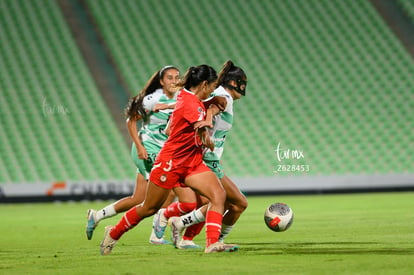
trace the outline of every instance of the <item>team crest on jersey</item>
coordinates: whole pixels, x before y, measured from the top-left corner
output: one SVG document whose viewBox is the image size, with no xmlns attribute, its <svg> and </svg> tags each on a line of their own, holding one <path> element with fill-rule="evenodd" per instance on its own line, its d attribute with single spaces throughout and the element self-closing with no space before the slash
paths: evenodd
<svg viewBox="0 0 414 275">
<path fill-rule="evenodd" d="M 199 114 L 198 121 L 199 121 L 203 120 L 205 115 L 205 113 L 202 107 L 198 107 L 198 109 L 197 109 L 200 115 Z"/>
<path fill-rule="evenodd" d="M 167 180 L 167 176 L 164 174 L 160 176 L 160 181 L 162 182 L 166 182 Z"/>
</svg>

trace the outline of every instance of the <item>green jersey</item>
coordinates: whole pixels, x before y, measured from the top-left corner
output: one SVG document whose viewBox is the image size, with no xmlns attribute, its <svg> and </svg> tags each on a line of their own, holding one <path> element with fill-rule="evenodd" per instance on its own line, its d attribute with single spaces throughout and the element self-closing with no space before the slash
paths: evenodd
<svg viewBox="0 0 414 275">
<path fill-rule="evenodd" d="M 162 89 L 158 89 L 152 94 L 145 96 L 143 100 L 143 107 L 147 114 L 147 119 L 144 121 L 139 133 L 142 142 L 148 154 L 148 160 L 139 159 L 135 144 L 133 142 L 131 153 L 133 160 L 137 167 L 137 172 L 142 174 L 147 180 L 156 157 L 164 144 L 168 137 L 165 133 L 165 129 L 173 109 L 167 109 L 154 112 L 153 109 L 156 104 L 174 104 L 176 101 L 176 97 L 169 99 L 164 93 Z"/>
<path fill-rule="evenodd" d="M 208 166 L 216 173 L 219 178 L 222 178 L 224 175 L 223 170 L 220 164 L 220 160 L 222 156 L 224 149 L 224 145 L 226 137 L 233 124 L 233 99 L 229 93 L 221 85 L 213 92 L 212 96 L 221 96 L 226 98 L 227 104 L 225 110 L 213 117 L 213 128 L 209 128 L 209 133 L 213 141 L 215 146 L 214 151 L 210 151 L 210 149 L 204 149 L 204 154 L 203 159 Z"/>
<path fill-rule="evenodd" d="M 155 112 L 153 110 L 156 104 L 173 104 L 177 101 L 175 97 L 170 99 L 163 93 L 162 89 L 158 89 L 152 94 L 146 96 L 143 100 L 143 105 L 144 109 L 147 113 L 147 118 L 139 132 L 144 146 L 147 150 L 154 151 L 158 154 L 158 152 L 164 144 L 168 137 L 165 133 L 165 131 L 169 118 L 174 109 L 166 109 Z"/>
</svg>

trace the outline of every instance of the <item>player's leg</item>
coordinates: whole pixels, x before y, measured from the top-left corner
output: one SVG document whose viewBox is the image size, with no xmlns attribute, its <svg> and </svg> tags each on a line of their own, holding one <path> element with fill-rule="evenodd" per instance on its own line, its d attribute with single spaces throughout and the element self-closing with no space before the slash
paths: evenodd
<svg viewBox="0 0 414 275">
<path fill-rule="evenodd" d="M 113 203 L 106 206 L 99 210 L 89 209 L 87 215 L 86 235 L 89 241 L 92 237 L 93 233 L 99 222 L 104 219 L 114 216 L 119 213 L 125 212 L 135 205 L 137 205 L 143 201 L 145 197 L 145 192 L 147 184 L 147 181 L 141 173 L 137 173 L 135 188 L 133 193 L 131 196 L 125 197 Z"/>
<path fill-rule="evenodd" d="M 194 210 L 187 214 L 168 220 L 171 226 L 173 242 L 176 248 L 183 249 L 188 249 L 201 248 L 192 240 L 198 235 L 199 235 L 204 226 L 205 222 L 205 216 L 207 211 L 207 207 L 209 202 L 208 199 L 202 196 L 199 196 L 199 200 L 197 206 L 198 208 Z"/>
<path fill-rule="evenodd" d="M 206 216 L 206 247 L 205 252 L 207 253 L 227 251 L 234 251 L 238 249 L 238 245 L 228 245 L 220 244 L 218 241 L 220 234 L 224 208 L 224 204 L 226 195 L 224 190 L 217 177 L 214 173 L 205 166 L 206 170 L 205 171 L 202 166 L 195 169 L 193 173 L 188 175 L 185 179 L 185 184 L 193 189 L 200 194 L 206 197 L 210 201 Z"/>
<path fill-rule="evenodd" d="M 172 237 L 173 243 L 176 248 L 183 249 L 187 249 L 200 248 L 200 246 L 194 243 L 193 240 L 201 231 L 204 225 L 205 217 L 207 210 L 208 203 L 208 199 L 200 195 L 197 204 L 198 208 L 190 212 L 179 217 L 172 217 L 168 220 L 171 227 L 172 233 Z M 184 229 L 186 234 L 183 235 Z"/>
<path fill-rule="evenodd" d="M 173 203 L 176 197 L 176 195 L 172 189 L 164 203 L 163 204 L 161 208 L 165 208 L 169 206 L 169 205 Z"/>
<path fill-rule="evenodd" d="M 222 243 L 225 237 L 230 233 L 240 216 L 248 206 L 248 201 L 234 182 L 227 176 L 223 174 L 220 180 L 226 192 L 226 202 L 225 207 L 226 211 L 223 218 L 220 239 Z M 206 210 L 205 206 L 180 217 L 180 219 L 175 219 L 171 221 L 173 231 L 180 233 L 185 229 L 185 233 L 183 236 L 181 241 L 173 239 L 175 243 L 178 243 L 178 248 L 186 246 L 184 240 L 188 241 L 192 241 L 195 236 L 199 234 L 205 220 Z M 183 245 L 179 244 L 183 242 Z M 192 247 L 189 244 L 188 247 Z"/>
<path fill-rule="evenodd" d="M 151 232 L 149 239 L 149 243 L 152 244 L 161 245 L 166 244 L 170 244 L 170 242 L 164 239 L 164 233 L 160 234 L 161 233 L 156 234 L 156 229 L 159 228 L 160 216 L 160 214 L 164 212 L 167 207 L 171 204 L 172 204 L 176 196 L 174 192 L 171 190 L 168 197 L 167 198 L 161 207 L 161 209 L 154 215 L 153 220 Z"/>
<path fill-rule="evenodd" d="M 198 196 L 191 188 L 183 187 L 178 187 L 178 186 L 173 189 L 178 198 L 178 201 L 174 202 L 167 207 L 165 213 L 164 211 L 164 216 L 167 220 L 171 217 L 176 216 L 180 216 L 187 213 L 192 211 L 192 210 L 196 209 L 197 206 Z"/>
<path fill-rule="evenodd" d="M 240 216 L 245 210 L 248 206 L 248 202 L 246 198 L 242 193 L 238 187 L 228 176 L 224 175 L 220 180 L 226 192 L 226 201 L 228 206 L 225 214 L 223 218 L 221 234 L 220 239 L 221 241 L 230 233 L 233 228 L 234 224 L 236 223 Z"/>
<path fill-rule="evenodd" d="M 197 196 L 194 191 L 190 188 L 184 187 L 175 187 L 174 192 L 177 196 L 179 200 L 172 203 L 165 208 L 160 209 L 154 217 L 153 224 L 153 230 L 157 238 L 163 238 L 168 221 L 169 218 L 176 216 L 180 216 L 187 213 L 193 211 L 197 206 Z"/>
<path fill-rule="evenodd" d="M 101 244 L 101 254 L 104 255 L 109 254 L 116 243 L 121 237 L 125 233 L 136 226 L 139 222 L 145 218 L 154 214 L 162 205 L 167 198 L 170 192 L 170 190 L 161 187 L 149 181 L 148 185 L 145 199 L 143 203 L 137 206 L 133 207 L 125 213 L 117 225 L 113 226 L 107 226 L 105 231 L 105 235 L 103 240 Z"/>
</svg>

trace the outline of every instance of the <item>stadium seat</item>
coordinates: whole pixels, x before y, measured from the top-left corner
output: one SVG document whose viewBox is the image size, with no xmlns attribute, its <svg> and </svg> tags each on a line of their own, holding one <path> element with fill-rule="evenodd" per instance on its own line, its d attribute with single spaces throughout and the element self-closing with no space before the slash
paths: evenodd
<svg viewBox="0 0 414 275">
<path fill-rule="evenodd" d="M 0 6 L 0 22 L 2 27 L 0 49 L 0 59 L 5 63 L 1 67 L 0 81 L 2 98 L 1 105 L 1 122 L 0 151 L 5 168 L 1 170 L 0 183 L 39 182 L 61 180 L 90 180 L 127 179 L 135 177 L 134 168 L 129 156 L 129 152 L 100 95 L 71 35 L 56 1 L 29 2 L 18 0 L 16 1 L 1 1 Z M 99 174 L 93 172 L 99 168 L 108 172 Z M 113 161 L 117 165 L 110 165 Z"/>
</svg>

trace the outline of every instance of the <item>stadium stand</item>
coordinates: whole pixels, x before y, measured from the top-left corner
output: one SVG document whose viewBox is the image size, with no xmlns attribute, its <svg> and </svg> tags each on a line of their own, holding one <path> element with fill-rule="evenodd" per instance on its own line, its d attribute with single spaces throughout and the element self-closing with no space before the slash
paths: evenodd
<svg viewBox="0 0 414 275">
<path fill-rule="evenodd" d="M 397 0 L 398 4 L 401 5 L 402 8 L 409 17 L 411 18 L 412 22 L 414 22 L 414 2 L 410 0 Z"/>
<path fill-rule="evenodd" d="M 28 183 L 76 180 L 114 180 L 134 177 L 133 166 L 129 158 L 129 152 L 114 123 L 83 61 L 57 5 L 56 1 L 18 1 L 0 1 L 0 64 L 0 88 L 1 96 L 0 105 L 1 121 L 0 142 L 1 159 L 0 166 L 0 183 Z"/>
<path fill-rule="evenodd" d="M 188 66 L 206 62 L 219 68 L 220 64 L 230 58 L 246 69 L 249 79 L 248 96 L 235 104 L 236 119 L 233 132 L 229 136 L 224 157 L 225 166 L 229 175 L 244 176 L 272 176 L 278 163 L 310 165 L 309 174 L 323 175 L 340 174 L 376 174 L 413 173 L 413 149 L 411 138 L 414 122 L 408 118 L 414 114 L 412 93 L 414 66 L 412 58 L 393 34 L 369 1 L 337 0 L 259 1 L 224 1 L 220 0 L 178 1 L 172 6 L 168 0 L 150 1 L 121 1 L 88 1 L 89 6 L 106 41 L 129 84 L 134 89 L 141 87 L 148 76 L 160 66 L 172 63 L 181 66 L 183 70 Z M 278 143 L 284 151 L 302 151 L 305 158 L 297 159 L 292 157 L 279 162 L 275 153 Z"/>
<path fill-rule="evenodd" d="M 116 0 L 97 1 L 85 0 L 86 5 L 114 60 L 130 91 L 139 91 L 152 73 L 167 64 L 178 65 L 184 72 L 188 66 L 207 63 L 219 69 L 228 58 L 244 68 L 249 78 L 247 96 L 235 104 L 235 123 L 226 145 L 223 163 L 228 174 L 236 178 L 287 176 L 364 175 L 413 175 L 414 149 L 412 138 L 414 107 L 414 65 L 413 58 L 368 0 L 263 0 L 259 1 L 243 0 L 154 1 Z M 53 0 L 35 1 L 0 1 L 0 154 L 0 183 L 118 180 L 134 181 L 134 170 L 129 151 L 106 106 L 70 32 L 57 2 Z M 288 166 L 303 165 L 310 171 L 276 171 L 280 165 Z M 398 0 L 406 11 L 412 14 L 412 6 L 409 1 Z"/>
</svg>

